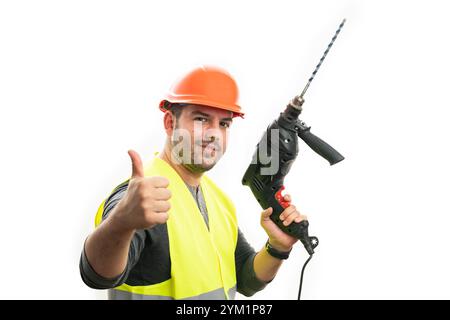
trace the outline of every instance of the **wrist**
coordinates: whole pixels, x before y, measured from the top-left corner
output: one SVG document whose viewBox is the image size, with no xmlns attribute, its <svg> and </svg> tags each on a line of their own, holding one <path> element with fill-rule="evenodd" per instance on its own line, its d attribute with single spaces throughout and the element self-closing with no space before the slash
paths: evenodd
<svg viewBox="0 0 450 320">
<path fill-rule="evenodd" d="M 271 240 L 270 238 L 266 241 L 270 243 L 271 247 L 272 247 L 278 251 L 288 253 L 292 250 L 293 246 L 285 247 L 287 246 L 280 245 L 277 241 Z"/>
<path fill-rule="evenodd" d="M 289 248 L 277 247 L 271 244 L 270 239 L 268 239 L 265 245 L 265 249 L 268 254 L 275 258 L 282 260 L 284 260 L 288 258 L 290 253 L 293 247 Z"/>
<path fill-rule="evenodd" d="M 116 206 L 114 210 L 108 218 L 112 231 L 117 234 L 125 234 L 134 233 L 135 229 L 131 227 L 127 221 L 126 216 L 127 216 L 119 202 Z"/>
</svg>

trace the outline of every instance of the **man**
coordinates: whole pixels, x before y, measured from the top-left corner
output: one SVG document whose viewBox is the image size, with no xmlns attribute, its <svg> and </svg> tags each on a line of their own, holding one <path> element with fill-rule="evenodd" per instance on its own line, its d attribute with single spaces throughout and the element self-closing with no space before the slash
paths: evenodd
<svg viewBox="0 0 450 320">
<path fill-rule="evenodd" d="M 129 150 L 132 166 L 132 177 L 118 186 L 99 208 L 96 219 L 97 228 L 86 240 L 80 261 L 80 270 L 83 281 L 92 288 L 109 289 L 109 299 L 234 299 L 236 291 L 249 296 L 262 289 L 274 278 L 281 264 L 297 240 L 281 231 L 270 219 L 271 207 L 261 213 L 261 225 L 268 236 L 268 243 L 258 253 L 248 244 L 244 236 L 238 228 L 234 205 L 225 193 L 203 173 L 213 168 L 226 150 L 228 133 L 234 117 L 244 116 L 238 103 L 238 90 L 234 79 L 224 70 L 214 67 L 200 67 L 190 72 L 174 85 L 166 98 L 160 104 L 160 108 L 164 113 L 164 126 L 167 136 L 163 152 L 144 168 L 140 156 L 135 151 Z M 291 205 L 280 215 L 285 225 L 307 219 L 296 210 L 295 206 Z M 285 195 L 284 200 L 290 202 L 290 195 Z"/>
</svg>

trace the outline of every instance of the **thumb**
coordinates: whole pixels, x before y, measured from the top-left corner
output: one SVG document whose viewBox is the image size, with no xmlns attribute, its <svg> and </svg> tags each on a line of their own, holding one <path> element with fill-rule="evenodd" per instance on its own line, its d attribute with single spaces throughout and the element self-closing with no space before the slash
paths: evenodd
<svg viewBox="0 0 450 320">
<path fill-rule="evenodd" d="M 262 218 L 264 219 L 269 218 L 273 211 L 272 207 L 270 207 L 266 209 L 262 212 Z"/>
<path fill-rule="evenodd" d="M 132 174 L 131 178 L 144 177 L 144 170 L 141 158 L 139 154 L 135 151 L 133 150 L 129 150 L 128 153 L 130 157 L 132 164 Z"/>
</svg>

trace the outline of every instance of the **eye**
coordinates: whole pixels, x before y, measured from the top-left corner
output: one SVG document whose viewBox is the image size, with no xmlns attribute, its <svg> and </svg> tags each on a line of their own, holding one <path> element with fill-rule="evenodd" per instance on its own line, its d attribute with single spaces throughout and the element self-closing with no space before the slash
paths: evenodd
<svg viewBox="0 0 450 320">
<path fill-rule="evenodd" d="M 193 119 L 195 120 L 194 121 L 208 122 L 207 121 L 208 119 L 204 117 L 197 117 Z"/>
<path fill-rule="evenodd" d="M 221 122 L 221 126 L 226 127 L 224 128 L 229 128 L 231 124 L 227 122 Z"/>
</svg>

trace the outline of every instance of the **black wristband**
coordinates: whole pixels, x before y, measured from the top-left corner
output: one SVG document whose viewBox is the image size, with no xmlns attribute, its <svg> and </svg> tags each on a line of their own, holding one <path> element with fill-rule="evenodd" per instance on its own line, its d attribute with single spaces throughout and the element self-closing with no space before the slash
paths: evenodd
<svg viewBox="0 0 450 320">
<path fill-rule="evenodd" d="M 278 250 L 271 246 L 272 245 L 268 242 L 270 241 L 268 239 L 265 246 L 267 252 L 272 256 L 278 259 L 284 260 L 288 258 L 290 253 L 292 249 L 287 252 L 283 252 Z"/>
</svg>

